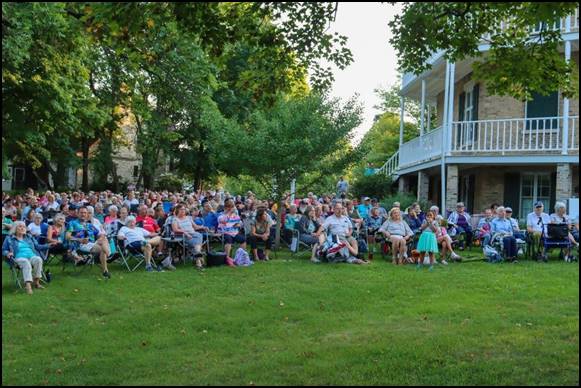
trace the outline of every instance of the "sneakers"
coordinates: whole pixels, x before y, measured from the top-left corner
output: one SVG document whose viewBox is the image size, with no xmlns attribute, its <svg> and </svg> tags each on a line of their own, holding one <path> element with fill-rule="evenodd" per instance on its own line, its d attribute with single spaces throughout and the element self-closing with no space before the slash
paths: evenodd
<svg viewBox="0 0 581 388">
<path fill-rule="evenodd" d="M 448 265 L 448 262 L 446 260 L 442 259 L 440 263 L 442 265 Z"/>
<path fill-rule="evenodd" d="M 315 264 L 318 264 L 322 262 L 318 259 L 316 258 L 315 258 L 311 258 L 311 260 L 310 261 Z"/>
<path fill-rule="evenodd" d="M 145 270 L 147 271 L 145 272 L 153 272 L 153 267 L 151 265 L 147 265 L 149 266 L 146 266 Z"/>
<path fill-rule="evenodd" d="M 110 279 L 111 277 L 110 273 L 108 271 L 104 271 L 106 272 L 102 272 L 104 273 L 102 274 L 104 278 Z"/>
<path fill-rule="evenodd" d="M 453 260 L 454 261 L 461 261 L 462 259 L 463 258 L 459 255 L 455 253 L 453 253 L 452 252 L 451 257 Z"/>
</svg>

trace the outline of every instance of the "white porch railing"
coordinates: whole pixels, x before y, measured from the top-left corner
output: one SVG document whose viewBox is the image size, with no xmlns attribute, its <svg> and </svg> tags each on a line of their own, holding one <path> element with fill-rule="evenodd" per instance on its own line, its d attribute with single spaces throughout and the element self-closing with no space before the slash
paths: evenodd
<svg viewBox="0 0 581 388">
<path fill-rule="evenodd" d="M 442 128 L 440 127 L 432 131 L 403 144 L 400 148 L 399 153 L 399 163 L 401 167 L 415 164 L 433 159 L 441 156 L 442 150 Z"/>
<path fill-rule="evenodd" d="M 452 153 L 499 153 L 503 154 L 512 153 L 546 153 L 561 152 L 563 148 L 563 131 L 564 117 L 547 117 L 542 118 L 486 120 L 452 123 L 452 140 L 451 149 Z M 578 116 L 573 116 L 568 119 L 569 126 L 568 143 L 568 150 L 579 150 Z"/>
<path fill-rule="evenodd" d="M 387 176 L 392 176 L 396 175 L 396 172 L 399 166 L 399 151 L 398 151 L 393 155 L 385 162 L 383 166 L 376 170 L 375 174 L 384 174 Z"/>
</svg>

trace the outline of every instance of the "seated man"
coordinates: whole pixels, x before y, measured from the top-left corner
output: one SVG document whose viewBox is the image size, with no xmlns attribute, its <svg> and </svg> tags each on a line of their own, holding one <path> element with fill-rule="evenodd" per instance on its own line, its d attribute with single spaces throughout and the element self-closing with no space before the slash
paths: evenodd
<svg viewBox="0 0 581 388">
<path fill-rule="evenodd" d="M 207 201 L 203 203 L 202 217 L 204 218 L 204 223 L 206 227 L 208 227 L 211 232 L 216 232 L 218 225 L 218 217 L 210 201 Z"/>
<path fill-rule="evenodd" d="M 154 217 L 155 213 L 155 209 L 148 208 L 144 205 L 140 205 L 138 208 L 138 216 L 136 219 L 136 224 L 140 227 L 144 229 L 148 232 L 152 234 L 159 235 L 161 234 L 161 228 L 158 223 Z M 160 242 L 157 244 L 152 244 L 157 246 L 157 252 L 158 256 L 163 256 L 163 242 L 160 238 Z"/>
<path fill-rule="evenodd" d="M 363 199 L 363 203 L 357 206 L 357 210 L 359 215 L 360 215 L 360 218 L 364 219 L 368 217 L 369 214 L 372 207 L 370 201 L 371 201 L 369 197 L 364 197 Z"/>
<path fill-rule="evenodd" d="M 338 240 L 346 242 L 350 256 L 347 260 L 348 263 L 353 264 L 367 264 L 368 262 L 357 258 L 358 252 L 358 243 L 352 236 L 352 224 L 348 217 L 343 215 L 344 210 L 343 205 L 338 201 L 334 206 L 334 214 L 326 219 L 319 229 L 318 233 L 325 231 L 328 236 L 337 236 Z"/>
<path fill-rule="evenodd" d="M 539 201 L 534 204 L 534 211 L 528 214 L 527 219 L 527 231 L 529 238 L 532 243 L 533 257 L 540 261 L 547 261 L 547 257 L 541 243 L 541 236 L 547 234 L 547 227 L 546 225 L 550 223 L 550 219 L 549 215 L 543 212 L 544 206 L 542 202 Z"/>
<path fill-rule="evenodd" d="M 514 263 L 518 263 L 517 256 L 517 245 L 516 238 L 514 235 L 513 226 L 511 222 L 507 217 L 506 211 L 504 207 L 501 206 L 497 208 L 497 218 L 491 222 L 491 230 L 493 237 L 497 235 L 502 238 L 506 261 L 507 260 Z"/>
<path fill-rule="evenodd" d="M 108 270 L 107 263 L 107 259 L 110 253 L 110 246 L 105 233 L 101 233 L 91 222 L 89 213 L 86 207 L 82 206 L 78 211 L 79 219 L 72 221 L 68 228 L 66 236 L 67 240 L 77 245 L 80 252 L 93 254 L 95 256 L 99 256 L 101 266 L 104 278 L 110 278 L 111 276 Z"/>
<path fill-rule="evenodd" d="M 126 226 L 123 226 L 119 231 L 117 235 L 117 239 L 125 241 L 125 247 L 131 250 L 144 254 L 146 269 L 147 272 L 153 272 L 153 268 L 151 263 L 153 247 L 158 246 L 162 239 L 154 232 L 152 233 L 145 229 L 136 226 L 136 218 L 132 216 L 128 216 Z M 149 242 L 145 237 L 150 237 Z"/>
<path fill-rule="evenodd" d="M 357 231 L 358 233 L 361 228 L 361 227 L 364 223 L 364 219 L 367 217 L 361 215 L 360 211 L 357 209 L 359 209 L 361 205 L 356 208 L 354 206 L 351 200 L 345 200 L 345 205 L 346 213 L 349 218 Z"/>
<path fill-rule="evenodd" d="M 373 255 L 375 248 L 375 236 L 384 222 L 385 218 L 380 215 L 380 209 L 377 207 L 373 207 L 369 216 L 365 221 L 365 223 L 367 230 L 367 243 L 370 248 L 369 253 L 369 259 L 371 259 Z"/>
</svg>

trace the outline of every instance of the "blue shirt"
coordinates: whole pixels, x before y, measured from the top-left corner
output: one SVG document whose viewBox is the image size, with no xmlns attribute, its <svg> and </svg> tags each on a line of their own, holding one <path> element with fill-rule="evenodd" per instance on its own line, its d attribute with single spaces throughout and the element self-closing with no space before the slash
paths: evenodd
<svg viewBox="0 0 581 388">
<path fill-rule="evenodd" d="M 491 223 L 491 231 L 494 233 L 504 233 L 513 234 L 513 228 L 512 223 L 509 219 L 505 219 L 495 218 Z"/>
<path fill-rule="evenodd" d="M 18 241 L 18 249 L 14 257 L 17 258 L 22 258 L 29 259 L 35 256 L 36 256 L 33 249 L 27 241 L 21 240 L 23 241 Z"/>
<path fill-rule="evenodd" d="M 372 207 L 371 205 L 359 204 L 361 205 L 358 205 L 357 209 L 361 217 L 364 219 L 368 218 L 369 213 Z"/>
</svg>

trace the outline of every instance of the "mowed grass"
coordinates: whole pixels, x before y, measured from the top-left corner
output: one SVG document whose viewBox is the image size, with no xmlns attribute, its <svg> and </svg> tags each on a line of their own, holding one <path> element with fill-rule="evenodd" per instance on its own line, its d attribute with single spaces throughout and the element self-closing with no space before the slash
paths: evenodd
<svg viewBox="0 0 581 388">
<path fill-rule="evenodd" d="M 54 282 L 31 297 L 15 289 L 7 269 L 3 265 L 2 326 L 2 385 L 148 385 L 218 385 L 257 385 L 276 384 L 319 385 L 406 384 L 579 385 L 579 265 L 560 262 L 489 265 L 483 262 L 468 262 L 418 271 L 412 266 L 398 267 L 377 258 L 371 266 L 310 264 L 305 257 L 280 252 L 277 260 L 247 268 L 211 268 L 201 274 L 189 266 L 172 273 L 127 273 L 114 264 L 112 280 L 102 280 L 97 267 L 76 276 L 53 265 Z"/>
</svg>

